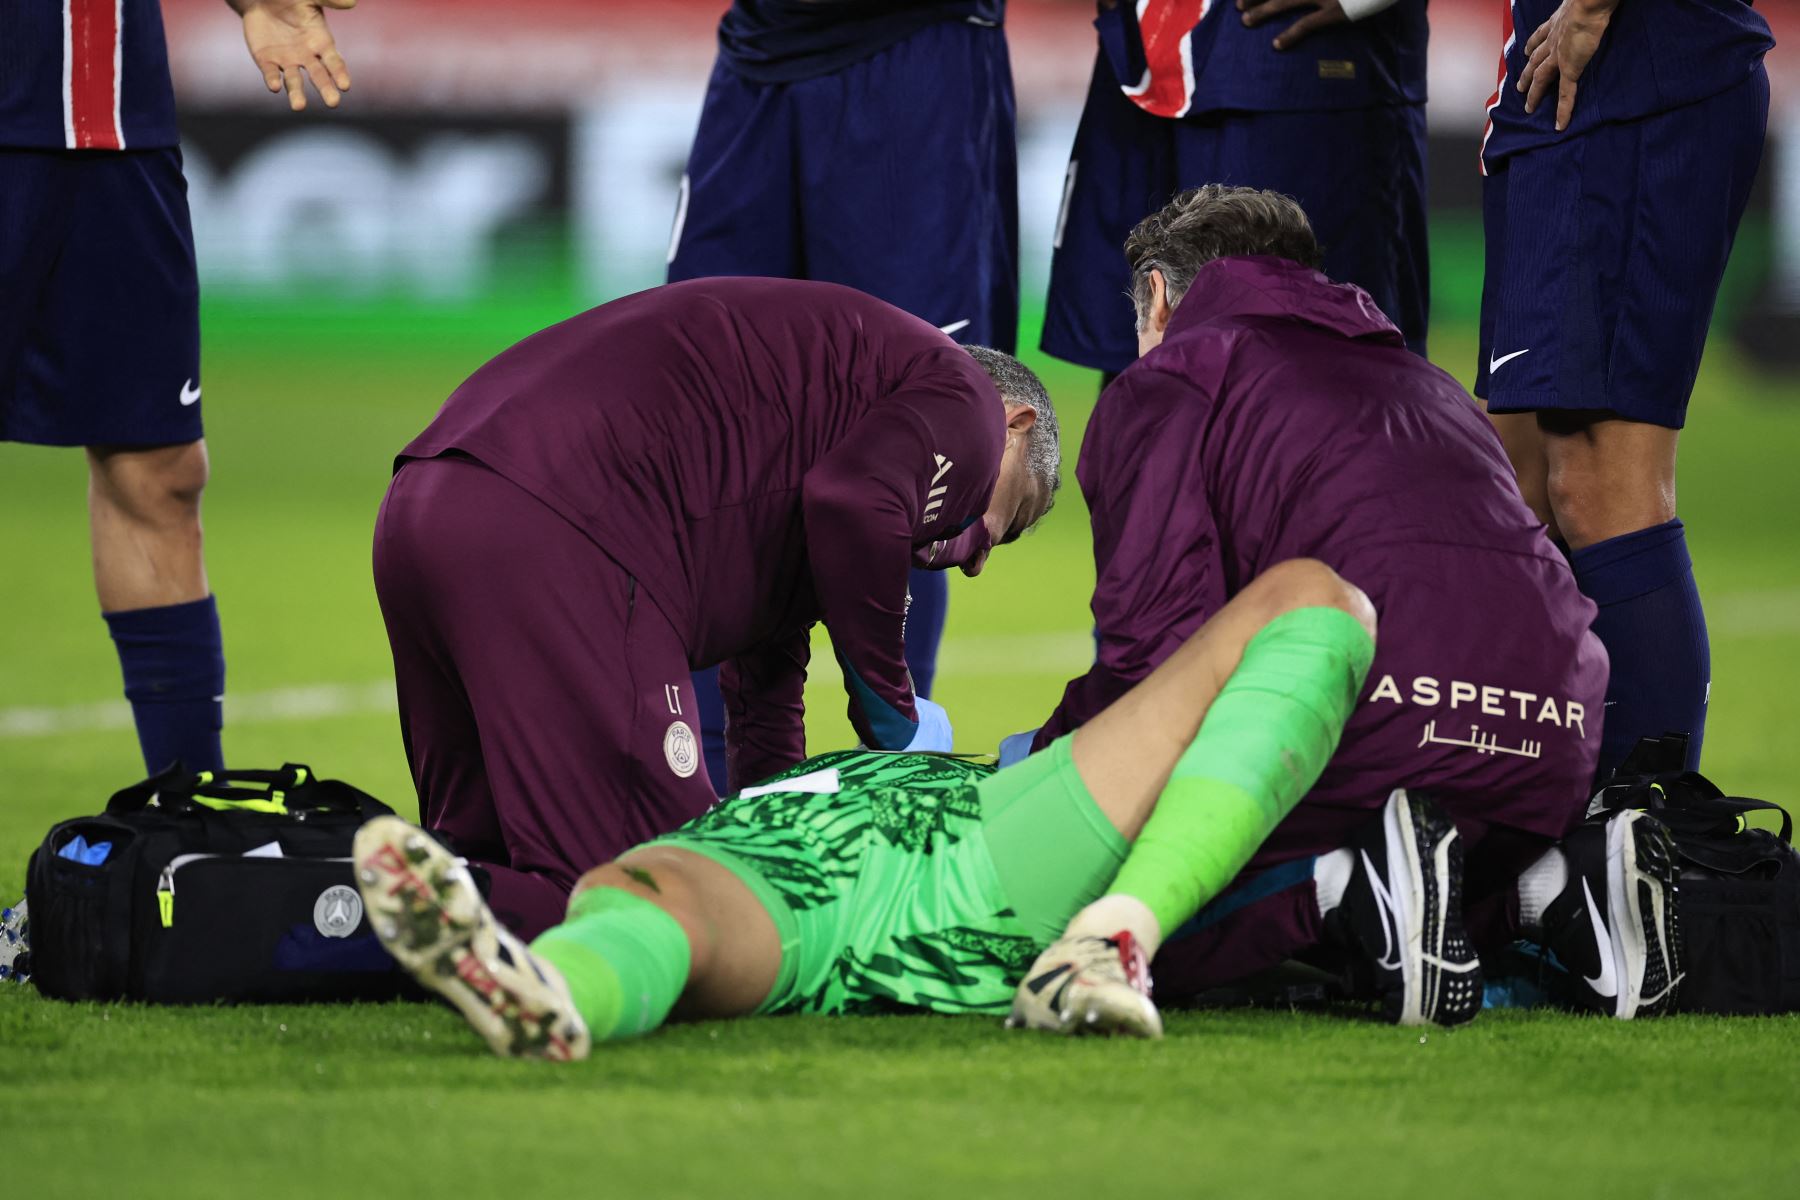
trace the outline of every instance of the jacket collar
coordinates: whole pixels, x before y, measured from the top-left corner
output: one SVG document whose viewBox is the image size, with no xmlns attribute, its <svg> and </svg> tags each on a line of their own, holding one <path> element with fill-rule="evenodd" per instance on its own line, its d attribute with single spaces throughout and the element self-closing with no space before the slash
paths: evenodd
<svg viewBox="0 0 1800 1200">
<path fill-rule="evenodd" d="M 1218 259 L 1203 265 L 1171 316 L 1165 337 L 1173 338 L 1189 329 L 1245 317 L 1277 317 L 1307 323 L 1353 339 L 1368 339 L 1404 346 L 1404 338 L 1367 293 L 1354 285 L 1335 283 L 1315 269 L 1275 256 L 1241 256 Z"/>
</svg>

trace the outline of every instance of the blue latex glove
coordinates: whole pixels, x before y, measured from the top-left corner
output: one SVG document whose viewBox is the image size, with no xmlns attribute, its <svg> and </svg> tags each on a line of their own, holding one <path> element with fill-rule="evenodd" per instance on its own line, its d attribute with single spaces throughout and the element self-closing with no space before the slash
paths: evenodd
<svg viewBox="0 0 1800 1200">
<path fill-rule="evenodd" d="M 918 726 L 914 737 L 904 749 L 910 752 L 951 752 L 953 739 L 951 725 L 946 711 L 942 706 L 921 697 L 914 697 L 914 703 Z"/>
<path fill-rule="evenodd" d="M 1024 760 L 1031 752 L 1031 747 L 1038 730 L 1034 729 L 1006 736 L 999 744 L 998 763 L 1002 769 Z"/>
<path fill-rule="evenodd" d="M 107 860 L 113 844 L 109 841 L 88 844 L 82 835 L 78 834 L 58 851 L 57 857 L 88 865 L 101 865 Z"/>
</svg>

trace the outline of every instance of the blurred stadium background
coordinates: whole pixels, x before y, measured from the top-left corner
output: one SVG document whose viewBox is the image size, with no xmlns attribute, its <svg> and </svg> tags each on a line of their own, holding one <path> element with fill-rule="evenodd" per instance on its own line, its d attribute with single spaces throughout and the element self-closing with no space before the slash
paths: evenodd
<svg viewBox="0 0 1800 1200">
<path fill-rule="evenodd" d="M 1051 1186 L 1123 1187 L 1090 1150 L 1123 1131 L 1109 1116 L 1054 1108 L 1072 1076 L 1174 1157 L 1130 1185 L 1191 1196 L 1202 1177 L 1228 1194 L 1252 1189 L 1274 1155 L 1291 1190 L 1503 1192 L 1506 1175 L 1472 1178 L 1470 1164 L 1529 1156 L 1571 1191 L 1665 1193 L 1674 1179 L 1719 1195 L 1800 1180 L 1792 1100 L 1800 1086 L 1791 1022 L 1623 1029 L 1495 1017 L 1402 1060 L 1391 1030 L 1297 1019 L 1208 1019 L 1209 1039 L 1162 1058 L 1100 1047 L 1025 1048 L 949 1022 L 779 1023 L 678 1031 L 604 1057 L 609 1091 L 583 1091 L 469 1057 L 446 1014 L 408 1009 L 377 1023 L 351 1012 L 70 1010 L 0 995 L 0 1130 L 56 1129 L 12 1170 L 22 1193 L 129 1195 L 128 1163 L 182 1158 L 181 1193 L 313 1192 L 368 1183 L 324 1150 L 371 1137 L 366 1072 L 430 1070 L 432 1083 L 382 1092 L 388 1134 L 443 1152 L 483 1192 L 525 1180 L 566 1184 L 602 1161 L 633 1192 L 673 1180 L 758 1193 L 783 1180 L 841 1195 L 843 1161 L 890 1171 L 863 1191 L 901 1192 L 915 1167 L 977 1195 Z M 302 761 L 410 808 L 385 641 L 368 573 L 369 534 L 393 456 L 468 372 L 511 341 L 582 308 L 661 281 L 680 175 L 711 65 L 720 0 L 373 0 L 329 18 L 356 81 L 342 108 L 293 114 L 264 90 L 221 0 L 164 0 L 204 289 L 204 396 L 214 476 L 205 501 L 209 560 L 230 662 L 225 753 L 240 766 Z M 1715 683 L 1706 767 L 1730 789 L 1792 802 L 1800 766 L 1800 216 L 1800 86 L 1783 48 L 1769 59 L 1776 90 L 1768 157 L 1735 254 L 1683 450 L 1682 500 L 1714 636 Z M 0 444 L 0 903 L 19 893 L 27 854 L 55 818 L 92 810 L 141 770 L 88 571 L 82 456 Z M 1073 487 L 1044 529 L 955 587 L 938 691 L 969 751 L 1036 722 L 1090 656 L 1086 517 Z M 1500 0 L 1435 0 L 1431 7 L 1433 359 L 1471 379 L 1482 262 L 1476 148 L 1499 49 Z M 1090 0 L 1010 0 L 1008 24 L 1019 106 L 1024 321 L 1020 346 L 1034 348 L 1065 161 L 1094 55 Z M 1047 376 L 1073 451 L 1097 386 L 1096 374 L 1028 356 Z M 1698 1131 L 1622 1161 L 1598 1107 L 1620 1102 L 1639 1128 Z M 809 721 L 815 750 L 846 740 L 835 679 L 812 689 Z M 1479 1073 L 1486 1096 L 1533 1096 L 1538 1108 L 1481 1124 L 1462 1071 Z M 556 1132 L 584 1112 L 597 1132 L 631 1114 L 630 1145 Z M 1227 1092 L 1202 1144 L 1176 1108 Z M 1779 38 L 1800 33 L 1800 0 L 1760 0 Z M 710 1155 L 682 1158 L 681 1123 L 704 1111 Z M 1677 1097 L 1674 1081 L 1701 1060 L 1721 1077 Z M 885 1133 L 937 1121 L 944 1139 L 914 1146 Z M 768 1164 L 757 1155 L 783 1137 L 790 1157 Z M 1203 1156 L 1206 1176 L 1176 1170 L 1183 1154 Z M 977 1064 L 990 1083 L 945 1086 Z M 1129 1079 L 1100 1078 L 1120 1062 L 1142 1068 Z M 213 1153 L 190 1141 L 226 1128 Z M 795 1131 L 836 1130 L 825 1147 Z"/>
<path fill-rule="evenodd" d="M 210 564 L 225 623 L 230 671 L 227 754 L 235 760 L 311 757 L 392 797 L 408 792 L 391 721 L 385 648 L 367 571 L 367 535 L 391 457 L 468 371 L 511 341 L 574 311 L 661 281 L 679 181 L 712 59 L 721 0 L 380 0 L 330 18 L 357 82 L 342 108 L 293 114 L 262 90 L 233 13 L 219 0 L 164 0 L 203 283 L 206 415 L 215 473 L 206 504 Z M 1684 454 L 1684 501 L 1721 645 L 1715 747 L 1787 730 L 1760 701 L 1738 720 L 1734 638 L 1760 638 L 1751 661 L 1799 666 L 1800 550 L 1792 515 L 1800 494 L 1785 457 L 1800 418 L 1790 363 L 1800 362 L 1800 95 L 1778 51 L 1770 152 L 1733 261 Z M 87 583 L 80 456 L 0 446 L 0 498 L 8 515 L 6 621 L 0 628 L 0 763 L 30 771 L 67 749 L 125 775 L 132 769 L 128 720 Z M 941 686 L 969 749 L 1037 720 L 1087 657 L 1089 562 L 1079 501 L 1071 488 L 1061 513 L 974 587 L 958 578 Z M 1465 381 L 1472 373 L 1482 263 L 1476 147 L 1497 64 L 1499 15 L 1495 0 L 1439 0 L 1431 6 L 1433 357 Z M 1024 318 L 1020 346 L 1034 348 L 1066 158 L 1095 51 L 1089 0 L 1012 0 L 1007 18 L 1019 107 Z M 1038 359 L 1066 411 L 1072 448 L 1096 387 L 1092 373 Z M 813 706 L 816 747 L 843 737 L 835 682 L 825 680 Z M 1800 27 L 1800 0 L 1764 0 L 1778 34 Z M 1772 657 L 1767 637 L 1789 638 Z"/>
<path fill-rule="evenodd" d="M 283 298 L 309 279 L 327 279 L 339 299 L 403 298 L 443 309 L 505 292 L 556 295 L 582 306 L 660 282 L 676 190 L 713 56 L 718 0 L 512 0 L 502 6 L 470 0 L 386 0 L 332 17 L 358 82 L 343 111 L 327 115 L 318 104 L 298 121 L 267 99 L 245 62 L 237 23 L 217 0 L 164 0 L 202 268 L 213 297 Z M 1472 166 L 1499 55 L 1500 6 L 1495 0 L 1437 0 L 1431 6 L 1432 196 L 1440 321 L 1474 319 L 1480 264 L 1478 178 Z M 1090 0 L 1011 0 L 1007 21 L 1019 106 L 1020 179 L 1025 295 L 1041 297 L 1064 168 L 1094 54 Z M 1723 326 L 1743 337 L 1765 320 L 1800 315 L 1800 93 L 1781 53 L 1774 55 L 1773 151 L 1743 239 Z M 1779 40 L 1800 26 L 1797 0 L 1762 0 Z M 1792 339 L 1755 339 L 1778 356 Z"/>
</svg>

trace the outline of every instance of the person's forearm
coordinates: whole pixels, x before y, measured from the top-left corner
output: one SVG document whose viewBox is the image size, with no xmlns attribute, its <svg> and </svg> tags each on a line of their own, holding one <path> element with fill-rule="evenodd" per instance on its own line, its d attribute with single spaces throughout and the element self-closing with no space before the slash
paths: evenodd
<svg viewBox="0 0 1800 1200">
<path fill-rule="evenodd" d="M 811 574 L 825 624 L 845 678 L 851 723 L 866 746 L 879 749 L 900 749 L 908 744 L 917 728 L 912 689 L 904 658 L 905 597 L 913 550 L 907 532 L 910 520 L 900 499 L 832 470 L 815 470 L 805 482 L 803 508 Z"/>
</svg>

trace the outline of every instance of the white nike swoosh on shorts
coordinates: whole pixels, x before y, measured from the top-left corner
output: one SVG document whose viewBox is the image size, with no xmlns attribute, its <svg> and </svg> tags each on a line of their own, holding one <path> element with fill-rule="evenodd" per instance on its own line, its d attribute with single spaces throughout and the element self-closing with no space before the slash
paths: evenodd
<svg viewBox="0 0 1800 1200">
<path fill-rule="evenodd" d="M 1529 353 L 1531 348 L 1527 348 L 1496 358 L 1490 358 L 1489 367 L 1490 375 L 1506 363 L 1522 355 Z"/>
</svg>

